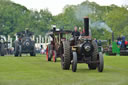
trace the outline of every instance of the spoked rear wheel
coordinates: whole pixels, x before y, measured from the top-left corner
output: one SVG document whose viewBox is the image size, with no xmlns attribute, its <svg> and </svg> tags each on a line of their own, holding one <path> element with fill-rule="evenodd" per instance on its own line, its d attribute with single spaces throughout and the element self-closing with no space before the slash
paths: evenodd
<svg viewBox="0 0 128 85">
<path fill-rule="evenodd" d="M 0 48 L 1 54 L 1 56 L 4 56 L 5 54 L 5 45 L 3 44 L 1 44 L 1 50 Z"/>
</svg>

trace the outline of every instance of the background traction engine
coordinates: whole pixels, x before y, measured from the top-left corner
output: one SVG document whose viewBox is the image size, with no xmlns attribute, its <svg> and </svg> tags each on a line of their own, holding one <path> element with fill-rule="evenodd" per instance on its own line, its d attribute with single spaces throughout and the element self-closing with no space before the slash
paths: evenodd
<svg viewBox="0 0 128 85">
<path fill-rule="evenodd" d="M 15 49 L 14 55 L 17 56 L 21 56 L 23 52 L 24 53 L 30 53 L 30 56 L 36 56 L 36 52 L 35 49 L 36 51 L 35 46 L 35 41 L 31 39 L 31 38 L 33 34 L 34 33 L 27 30 L 24 31 L 20 32 L 17 33 L 18 37 L 18 41 L 17 39 L 14 43 L 15 44 L 14 51 Z"/>
<path fill-rule="evenodd" d="M 0 54 L 1 56 L 5 56 L 6 53 L 8 48 L 8 43 L 9 43 L 11 42 L 6 42 L 4 38 L 0 36 Z"/>
<path fill-rule="evenodd" d="M 64 54 L 62 54 L 63 52 L 63 48 L 62 50 L 63 46 L 63 44 L 66 40 L 67 42 L 67 35 L 72 33 L 72 31 L 66 30 L 62 30 L 58 29 L 58 30 L 55 28 L 52 29 L 54 30 L 50 30 L 46 35 L 50 38 L 51 38 L 51 40 L 47 46 L 46 53 L 46 57 L 47 61 L 51 61 L 52 57 L 53 58 L 53 62 L 56 62 L 57 60 L 57 58 L 62 58 L 60 57 Z"/>
</svg>

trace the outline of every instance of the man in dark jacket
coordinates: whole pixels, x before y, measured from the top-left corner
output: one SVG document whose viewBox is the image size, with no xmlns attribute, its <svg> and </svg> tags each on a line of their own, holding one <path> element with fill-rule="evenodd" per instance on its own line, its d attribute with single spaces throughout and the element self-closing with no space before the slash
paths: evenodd
<svg viewBox="0 0 128 85">
<path fill-rule="evenodd" d="M 72 37 L 74 38 L 72 38 L 75 42 L 74 43 L 74 44 L 78 43 L 76 41 L 77 41 L 80 35 L 80 33 L 81 32 L 77 31 L 77 25 L 76 27 L 75 25 L 74 30 L 72 33 Z"/>
<path fill-rule="evenodd" d="M 79 37 L 80 36 L 80 32 L 78 31 L 77 30 L 77 26 L 75 26 L 74 29 L 73 33 L 72 31 L 72 36 L 75 37 Z"/>
</svg>

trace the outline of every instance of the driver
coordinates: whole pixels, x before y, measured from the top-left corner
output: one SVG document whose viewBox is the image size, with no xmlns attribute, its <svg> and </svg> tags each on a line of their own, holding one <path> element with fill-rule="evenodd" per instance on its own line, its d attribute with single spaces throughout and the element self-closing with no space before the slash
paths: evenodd
<svg viewBox="0 0 128 85">
<path fill-rule="evenodd" d="M 76 44 L 76 42 L 78 39 L 80 35 L 80 33 L 81 32 L 77 31 L 77 25 L 76 27 L 75 25 L 74 30 L 72 33 L 73 39 L 75 42 L 74 44 Z"/>
<path fill-rule="evenodd" d="M 74 29 L 73 33 L 72 31 L 72 36 L 75 37 L 79 36 L 78 37 L 80 36 L 80 32 L 78 31 L 77 30 L 77 26 L 75 26 Z"/>
</svg>

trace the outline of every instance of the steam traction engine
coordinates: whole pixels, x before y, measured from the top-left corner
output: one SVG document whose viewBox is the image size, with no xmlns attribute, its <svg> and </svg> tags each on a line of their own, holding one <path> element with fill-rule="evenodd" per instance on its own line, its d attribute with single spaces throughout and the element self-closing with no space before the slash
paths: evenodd
<svg viewBox="0 0 128 85">
<path fill-rule="evenodd" d="M 71 37 L 67 35 L 72 33 L 73 32 L 68 30 L 64 30 L 56 29 L 55 27 L 47 33 L 46 36 L 50 38 L 50 40 L 51 40 L 47 46 L 46 53 L 46 57 L 47 61 L 51 61 L 52 57 L 53 58 L 53 62 L 56 62 L 58 57 L 61 57 L 62 55 L 63 48 L 62 50 L 63 46 L 63 43 L 68 40 L 68 37 Z"/>
<path fill-rule="evenodd" d="M 75 72 L 76 72 L 77 68 L 77 64 L 80 63 L 84 63 L 88 64 L 88 68 L 90 69 L 94 69 L 98 68 L 98 71 L 101 72 L 103 71 L 104 63 L 103 56 L 102 52 L 98 52 L 98 47 L 97 43 L 93 40 L 92 39 L 89 32 L 89 18 L 85 17 L 87 18 L 84 18 L 84 24 L 85 32 L 82 36 L 78 36 L 74 37 L 74 39 L 69 40 L 71 41 L 65 41 L 63 45 L 63 47 L 61 59 L 61 64 L 63 69 L 68 70 L 70 68 L 70 64 L 72 64 L 72 71 Z"/>
<path fill-rule="evenodd" d="M 10 42 L 6 42 L 4 38 L 0 36 L 0 55 L 3 56 L 4 56 L 8 48 L 8 43 Z"/>
<path fill-rule="evenodd" d="M 18 37 L 18 41 L 17 39 L 14 43 L 15 44 L 14 51 L 15 49 L 14 55 L 17 56 L 21 56 L 23 52 L 24 53 L 30 53 L 30 56 L 36 56 L 35 47 L 35 42 L 36 41 L 32 40 L 32 37 L 33 33 L 28 30 L 24 30 L 26 31 L 19 32 L 17 33 Z"/>
</svg>

